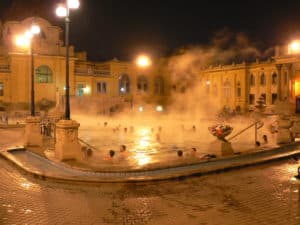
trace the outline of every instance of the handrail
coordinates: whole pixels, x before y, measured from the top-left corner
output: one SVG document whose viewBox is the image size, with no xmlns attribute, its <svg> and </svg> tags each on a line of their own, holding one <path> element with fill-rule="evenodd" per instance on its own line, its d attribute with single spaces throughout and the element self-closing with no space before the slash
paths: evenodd
<svg viewBox="0 0 300 225">
<path fill-rule="evenodd" d="M 91 145 L 80 138 L 78 136 L 78 140 L 90 148 L 95 149 L 93 150 L 98 150 L 96 147 Z"/>
<path fill-rule="evenodd" d="M 255 126 L 255 143 L 257 140 L 257 130 L 263 127 L 264 125 L 264 123 L 263 122 L 259 120 L 240 131 L 236 134 L 228 139 L 228 141 L 229 141 L 245 132 L 247 130 L 254 126 Z"/>
</svg>

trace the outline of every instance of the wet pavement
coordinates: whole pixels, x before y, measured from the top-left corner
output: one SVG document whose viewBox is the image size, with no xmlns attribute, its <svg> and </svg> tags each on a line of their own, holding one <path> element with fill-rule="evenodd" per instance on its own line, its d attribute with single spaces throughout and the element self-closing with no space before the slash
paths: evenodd
<svg viewBox="0 0 300 225">
<path fill-rule="evenodd" d="M 23 174 L 8 162 L 0 158 L 0 225 L 21 225 L 29 224 L 44 225 L 77 224 L 100 225 L 165 224 L 180 225 L 185 224 L 194 225 L 205 225 L 260 224 L 265 225 L 270 224 L 277 225 L 288 224 L 292 225 L 300 224 L 300 181 L 293 179 L 299 164 L 293 160 L 288 160 L 217 174 L 206 176 L 155 182 L 141 183 L 111 184 L 89 184 L 59 183 L 35 179 Z"/>
</svg>

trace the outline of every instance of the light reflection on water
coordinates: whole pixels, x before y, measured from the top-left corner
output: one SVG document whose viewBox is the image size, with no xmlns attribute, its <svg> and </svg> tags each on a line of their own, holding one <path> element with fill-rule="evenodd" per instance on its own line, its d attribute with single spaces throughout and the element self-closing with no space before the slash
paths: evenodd
<svg viewBox="0 0 300 225">
<path fill-rule="evenodd" d="M 131 159 L 139 165 L 143 165 L 160 161 L 177 160 L 178 158 L 176 151 L 181 149 L 184 153 L 184 156 L 190 155 L 192 147 L 197 149 L 197 157 L 200 157 L 206 154 L 213 154 L 220 155 L 218 148 L 212 147 L 212 143 L 216 143 L 216 138 L 209 134 L 207 127 L 212 123 L 191 124 L 182 124 L 179 122 L 170 121 L 163 123 L 135 123 L 138 125 L 132 126 L 135 122 L 116 121 L 114 122 L 110 122 L 105 126 L 101 123 L 85 126 L 83 124 L 79 130 L 79 137 L 96 148 L 102 153 L 107 153 L 110 149 L 114 150 L 118 153 L 121 145 L 125 145 L 127 150 L 130 154 Z M 247 150 L 252 147 L 249 143 L 242 143 L 234 144 L 233 147 L 238 149 L 238 151 Z M 193 125 L 198 128 L 195 130 L 192 129 Z"/>
</svg>

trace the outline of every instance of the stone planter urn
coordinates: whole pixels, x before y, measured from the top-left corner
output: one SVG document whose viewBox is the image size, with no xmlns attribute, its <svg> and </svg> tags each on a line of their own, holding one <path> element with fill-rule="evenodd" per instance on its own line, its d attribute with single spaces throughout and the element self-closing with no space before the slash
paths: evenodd
<svg viewBox="0 0 300 225">
<path fill-rule="evenodd" d="M 208 128 L 209 132 L 218 139 L 218 143 L 216 147 L 218 148 L 221 153 L 222 156 L 226 156 L 233 155 L 234 153 L 230 142 L 229 142 L 225 139 L 228 135 L 232 133 L 233 129 L 232 127 L 228 125 L 218 124 Z"/>
</svg>

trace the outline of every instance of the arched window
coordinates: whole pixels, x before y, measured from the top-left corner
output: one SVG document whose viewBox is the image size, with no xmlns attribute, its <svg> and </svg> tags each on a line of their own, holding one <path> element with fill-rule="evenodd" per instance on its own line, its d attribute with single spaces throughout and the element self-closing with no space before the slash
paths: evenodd
<svg viewBox="0 0 300 225">
<path fill-rule="evenodd" d="M 52 71 L 48 66 L 44 65 L 40 66 L 36 69 L 36 82 L 39 83 L 51 83 L 53 82 L 53 78 Z"/>
<path fill-rule="evenodd" d="M 237 82 L 237 97 L 241 97 L 241 86 L 240 82 Z"/>
<path fill-rule="evenodd" d="M 278 77 L 276 73 L 273 73 L 272 76 L 272 84 L 275 85 L 277 84 L 277 81 Z"/>
<path fill-rule="evenodd" d="M 130 80 L 128 75 L 126 74 L 124 74 L 120 76 L 119 79 L 119 93 L 121 94 L 125 94 L 130 92 Z"/>
<path fill-rule="evenodd" d="M 266 78 L 264 73 L 262 73 L 260 77 L 260 85 L 265 86 L 266 84 Z"/>
<path fill-rule="evenodd" d="M 230 88 L 231 85 L 228 79 L 224 82 L 223 86 L 224 94 L 224 98 L 228 99 L 229 97 L 230 99 L 230 92 L 231 86 Z"/>
<path fill-rule="evenodd" d="M 250 76 L 250 84 L 251 86 L 255 86 L 255 77 L 252 73 Z"/>
<path fill-rule="evenodd" d="M 158 76 L 155 78 L 154 85 L 154 93 L 157 95 L 164 95 L 164 80 L 162 76 Z"/>
<path fill-rule="evenodd" d="M 148 82 L 146 77 L 142 75 L 140 75 L 137 80 L 137 90 L 140 92 L 146 92 L 148 89 Z"/>
</svg>

